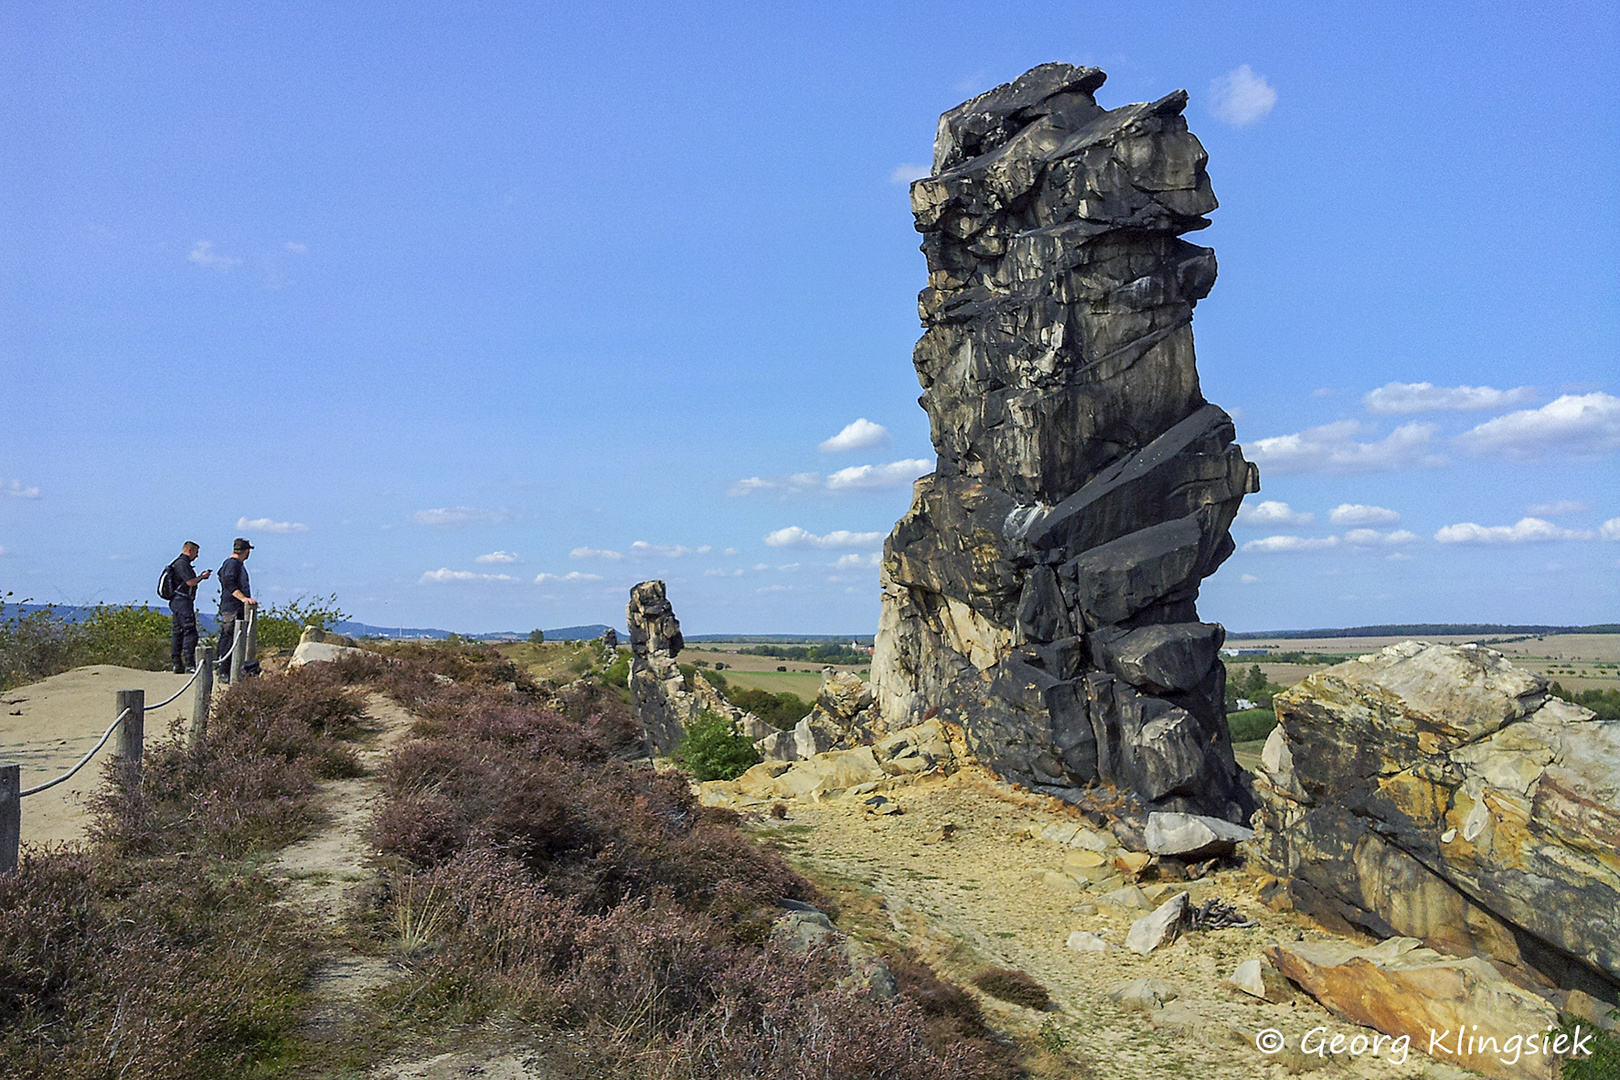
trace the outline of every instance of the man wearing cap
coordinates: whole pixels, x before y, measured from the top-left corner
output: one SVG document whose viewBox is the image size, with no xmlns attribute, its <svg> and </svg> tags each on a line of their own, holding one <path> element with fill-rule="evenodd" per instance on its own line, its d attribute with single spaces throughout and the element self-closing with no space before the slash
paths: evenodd
<svg viewBox="0 0 1620 1080">
<path fill-rule="evenodd" d="M 169 569 L 174 591 L 169 603 L 172 615 L 172 637 L 171 648 L 174 674 L 183 674 L 194 669 L 195 653 L 198 637 L 194 602 L 198 584 L 211 576 L 212 571 L 204 570 L 200 575 L 195 571 L 192 560 L 201 552 L 198 544 L 189 540 L 183 544 L 181 554 L 171 563 Z"/>
<path fill-rule="evenodd" d="M 221 589 L 219 620 L 218 664 L 221 676 L 228 679 L 230 672 L 230 653 L 237 622 L 245 617 L 246 607 L 257 607 L 257 602 L 251 595 L 250 582 L 245 563 L 253 547 L 247 539 L 238 537 L 234 540 L 232 554 L 225 560 L 218 573 Z"/>
</svg>

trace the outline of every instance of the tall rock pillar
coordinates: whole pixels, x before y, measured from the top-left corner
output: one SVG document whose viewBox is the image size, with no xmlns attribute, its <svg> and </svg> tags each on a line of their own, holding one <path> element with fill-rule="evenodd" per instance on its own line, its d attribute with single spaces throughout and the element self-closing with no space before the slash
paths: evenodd
<svg viewBox="0 0 1620 1080">
<path fill-rule="evenodd" d="M 1217 276 L 1214 251 L 1181 240 L 1217 206 L 1205 169 L 1207 155 L 1182 118 L 1186 93 L 1105 112 L 1092 97 L 1106 76 L 1098 69 L 1048 63 L 941 116 L 931 175 L 912 184 L 911 200 L 930 275 L 918 303 L 925 331 L 913 354 L 939 462 L 884 545 L 882 612 L 872 674 L 885 722 L 894 729 L 934 715 L 960 723 L 979 758 L 1007 777 L 1057 794 L 1101 781 L 1133 793 L 1147 808 L 1184 810 L 1240 819 L 1253 807 L 1232 756 L 1225 720 L 1221 627 L 1196 621 L 1198 585 L 1234 550 L 1229 528 L 1244 493 L 1258 490 L 1258 472 L 1241 454 L 1229 416 L 1201 396 L 1194 359 L 1191 312 Z"/>
</svg>

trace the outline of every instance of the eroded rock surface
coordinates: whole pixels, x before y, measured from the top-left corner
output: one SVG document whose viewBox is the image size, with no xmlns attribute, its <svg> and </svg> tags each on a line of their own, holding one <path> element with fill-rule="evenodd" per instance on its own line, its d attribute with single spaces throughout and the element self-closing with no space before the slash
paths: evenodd
<svg viewBox="0 0 1620 1080">
<path fill-rule="evenodd" d="M 684 644 L 679 623 L 667 598 L 665 582 L 658 580 L 641 582 L 631 588 L 627 616 L 632 651 L 629 680 L 632 701 L 651 753 L 668 755 L 684 741 L 688 724 L 705 710 L 729 719 L 736 730 L 757 741 L 773 734 L 777 730 L 754 715 L 730 704 L 707 680 L 698 677 L 689 688 L 676 659 Z"/>
<path fill-rule="evenodd" d="M 1151 809 L 1195 812 L 1239 821 L 1252 809 L 1225 730 L 1221 627 L 1196 621 L 1198 584 L 1233 551 L 1229 528 L 1244 493 L 1258 490 L 1258 471 L 1242 457 L 1229 416 L 1200 395 L 1191 330 L 1192 308 L 1214 284 L 1215 253 L 1182 240 L 1216 205 L 1205 169 L 1206 154 L 1182 118 L 1186 93 L 1105 112 L 1092 97 L 1106 76 L 1096 69 L 1047 63 L 941 117 L 932 174 L 912 185 L 912 204 L 930 276 L 918 303 L 926 329 L 913 354 L 939 460 L 884 546 L 882 611 L 872 678 L 884 723 L 897 729 L 934 715 L 962 725 L 973 753 L 1003 776 L 1059 795 L 1101 780 L 1136 794 Z"/>
<path fill-rule="evenodd" d="M 1492 649 L 1407 642 L 1313 674 L 1275 700 L 1278 721 L 1255 782 L 1262 801 L 1253 849 L 1272 872 L 1289 881 L 1294 905 L 1329 919 L 1341 917 L 1380 936 L 1404 935 L 1451 954 L 1485 956 L 1525 984 L 1579 989 L 1612 1004 L 1620 987 L 1620 724 L 1548 695 L 1546 679 L 1513 666 Z"/>
</svg>

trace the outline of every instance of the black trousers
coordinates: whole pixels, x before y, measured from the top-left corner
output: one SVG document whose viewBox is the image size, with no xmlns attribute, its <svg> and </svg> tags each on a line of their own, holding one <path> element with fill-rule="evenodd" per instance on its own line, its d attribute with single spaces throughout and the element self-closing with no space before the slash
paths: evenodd
<svg viewBox="0 0 1620 1080">
<path fill-rule="evenodd" d="M 198 637 L 196 617 L 193 597 L 176 593 L 169 603 L 172 616 L 172 635 L 171 648 L 173 664 L 180 668 L 188 668 L 194 665 Z"/>
<path fill-rule="evenodd" d="M 218 616 L 219 624 L 219 635 L 216 655 L 218 667 L 221 674 L 228 676 L 230 669 L 230 656 L 235 630 L 242 617 L 240 613 L 236 613 L 221 611 Z"/>
</svg>

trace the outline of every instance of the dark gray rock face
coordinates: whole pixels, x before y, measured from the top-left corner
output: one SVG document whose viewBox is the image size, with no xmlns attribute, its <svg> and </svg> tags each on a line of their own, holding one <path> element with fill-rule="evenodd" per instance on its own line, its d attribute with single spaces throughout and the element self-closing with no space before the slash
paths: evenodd
<svg viewBox="0 0 1620 1080">
<path fill-rule="evenodd" d="M 930 275 L 918 303 L 925 331 L 913 354 L 939 460 L 885 546 L 883 610 L 872 675 L 885 724 L 899 729 L 932 714 L 961 724 L 979 758 L 1009 778 L 1056 793 L 1102 781 L 1133 793 L 1150 808 L 1242 820 L 1252 808 L 1225 730 L 1221 627 L 1197 622 L 1198 585 L 1234 550 L 1228 530 L 1244 493 L 1258 490 L 1258 472 L 1241 454 L 1229 416 L 1201 397 L 1193 353 L 1191 310 L 1215 282 L 1215 253 L 1180 239 L 1216 207 L 1201 146 L 1182 118 L 1186 93 L 1105 112 L 1091 96 L 1106 76 L 1096 69 L 1048 63 L 947 113 L 940 119 L 932 175 L 912 185 L 912 205 Z"/>
</svg>

